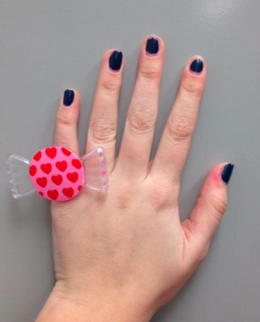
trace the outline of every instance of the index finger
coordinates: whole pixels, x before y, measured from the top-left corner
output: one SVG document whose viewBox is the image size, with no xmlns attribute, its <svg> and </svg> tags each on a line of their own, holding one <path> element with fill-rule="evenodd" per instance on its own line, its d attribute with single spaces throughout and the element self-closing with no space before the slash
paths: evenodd
<svg viewBox="0 0 260 322">
<path fill-rule="evenodd" d="M 178 93 L 171 112 L 169 116 L 153 163 L 149 174 L 153 177 L 159 177 L 179 184 L 183 167 L 184 167 L 190 146 L 197 119 L 200 104 L 205 85 L 206 77 L 206 65 L 204 59 L 199 56 L 195 56 L 185 66 L 182 76 Z"/>
</svg>

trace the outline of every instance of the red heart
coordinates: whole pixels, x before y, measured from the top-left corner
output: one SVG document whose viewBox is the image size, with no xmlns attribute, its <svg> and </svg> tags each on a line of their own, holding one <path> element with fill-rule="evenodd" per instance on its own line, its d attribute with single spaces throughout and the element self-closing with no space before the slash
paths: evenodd
<svg viewBox="0 0 260 322">
<path fill-rule="evenodd" d="M 56 162 L 56 166 L 60 171 L 64 172 L 66 170 L 67 166 L 67 162 L 65 161 L 59 161 L 61 162 Z"/>
<path fill-rule="evenodd" d="M 65 196 L 69 198 L 71 198 L 73 196 L 74 192 L 75 191 L 71 188 L 64 188 L 62 191 Z"/>
<path fill-rule="evenodd" d="M 58 191 L 56 190 L 50 190 L 47 192 L 47 196 L 48 195 L 50 199 L 55 200 L 58 198 Z"/>
<path fill-rule="evenodd" d="M 47 185 L 47 179 L 44 177 L 40 178 L 37 178 L 36 183 L 37 181 L 37 184 L 43 188 Z"/>
<path fill-rule="evenodd" d="M 43 192 L 39 192 L 40 195 L 43 196 L 44 196 Z"/>
<path fill-rule="evenodd" d="M 79 169 L 83 166 L 82 165 L 81 161 L 77 159 L 73 159 L 72 161 L 72 165 L 76 168 Z"/>
<path fill-rule="evenodd" d="M 34 160 L 39 161 L 41 157 L 42 154 L 40 150 L 33 158 Z"/>
<path fill-rule="evenodd" d="M 46 151 L 46 155 L 52 159 L 56 156 L 57 151 L 55 147 L 51 147 L 53 148 L 47 148 Z"/>
<path fill-rule="evenodd" d="M 65 148 L 63 148 L 61 149 L 63 153 L 67 156 L 71 155 L 71 152 Z"/>
<path fill-rule="evenodd" d="M 56 175 L 58 176 L 52 176 L 51 179 L 53 182 L 54 183 L 57 185 L 60 185 L 61 184 L 63 180 L 61 175 Z"/>
<path fill-rule="evenodd" d="M 82 188 L 82 186 L 78 186 L 78 190 L 79 192 Z"/>
<path fill-rule="evenodd" d="M 41 169 L 44 173 L 49 174 L 51 172 L 52 168 L 51 164 L 49 163 L 45 164 L 43 164 L 41 165 Z"/>
<path fill-rule="evenodd" d="M 68 173 L 67 176 L 68 180 L 74 183 L 78 180 L 78 173 L 74 172 L 75 173 Z"/>
<path fill-rule="evenodd" d="M 37 170 L 36 166 L 32 165 L 31 167 L 30 165 L 29 172 L 30 176 L 34 176 L 36 174 Z"/>
</svg>

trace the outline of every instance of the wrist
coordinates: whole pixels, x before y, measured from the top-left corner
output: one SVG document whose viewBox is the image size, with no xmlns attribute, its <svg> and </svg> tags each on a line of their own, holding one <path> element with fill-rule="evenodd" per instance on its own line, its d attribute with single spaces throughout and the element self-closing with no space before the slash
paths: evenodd
<svg viewBox="0 0 260 322">
<path fill-rule="evenodd" d="M 90 294 L 89 296 L 85 294 L 72 294 L 62 293 L 54 289 L 50 295 L 35 322 L 72 322 L 70 321 L 84 322 L 149 322 L 155 311 L 147 308 L 138 301 L 138 295 L 135 296 L 135 299 L 131 299 L 123 294 L 118 299 L 113 293 L 98 295 Z"/>
</svg>

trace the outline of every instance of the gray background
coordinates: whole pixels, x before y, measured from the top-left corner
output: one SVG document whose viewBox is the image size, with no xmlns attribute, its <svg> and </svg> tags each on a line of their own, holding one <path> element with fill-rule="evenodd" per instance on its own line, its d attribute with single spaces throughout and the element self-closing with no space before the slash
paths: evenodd
<svg viewBox="0 0 260 322">
<path fill-rule="evenodd" d="M 34 320 L 52 288 L 54 281 L 52 257 L 49 202 L 36 195 L 18 201 L 13 200 L 7 184 L 5 161 L 6 155 L 11 152 L 30 158 L 40 149 L 52 144 L 56 110 L 62 91 L 68 87 L 75 87 L 82 95 L 82 107 L 79 132 L 80 143 L 83 154 L 86 130 L 99 68 L 103 53 L 110 48 L 119 48 L 123 51 L 126 61 L 119 111 L 119 142 L 121 137 L 127 108 L 134 85 L 141 42 L 147 35 L 158 34 L 165 40 L 166 53 L 160 100 L 160 109 L 153 150 L 153 155 L 175 96 L 182 69 L 188 59 L 196 53 L 204 56 L 208 64 L 208 81 L 192 146 L 183 176 L 180 203 L 181 215 L 183 219 L 187 217 L 194 203 L 208 171 L 219 162 L 230 161 L 235 163 L 235 170 L 229 188 L 229 206 L 221 225 L 213 240 L 210 253 L 204 263 L 174 300 L 158 313 L 152 321 L 199 322 L 243 321 L 254 322 L 260 319 L 260 282 L 259 275 L 260 253 L 260 215 L 260 162 L 259 129 L 260 111 L 259 66 L 260 46 L 259 42 L 260 22 L 259 18 L 260 2 L 256 0 L 195 0 L 105 1 L 61 0 L 57 1 L 17 0 L 0 0 L 0 101 L 1 107 L 0 130 L 1 144 L 0 183 L 0 322 L 28 322 Z"/>
</svg>

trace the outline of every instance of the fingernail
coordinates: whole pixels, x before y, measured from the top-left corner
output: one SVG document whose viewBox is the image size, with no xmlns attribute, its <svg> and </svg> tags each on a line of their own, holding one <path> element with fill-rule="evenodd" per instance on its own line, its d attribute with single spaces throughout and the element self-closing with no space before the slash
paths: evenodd
<svg viewBox="0 0 260 322">
<path fill-rule="evenodd" d="M 109 61 L 109 67 L 113 70 L 120 70 L 122 63 L 123 55 L 121 51 L 119 51 L 115 50 L 111 55 Z"/>
<path fill-rule="evenodd" d="M 65 106 L 69 106 L 73 103 L 74 97 L 74 91 L 69 89 L 68 89 L 64 91 L 63 102 L 63 103 Z"/>
<path fill-rule="evenodd" d="M 235 165 L 230 163 L 225 165 L 221 175 L 222 179 L 225 183 L 228 183 L 231 177 L 233 170 L 234 166 Z"/>
<path fill-rule="evenodd" d="M 146 48 L 146 52 L 151 53 L 149 54 L 154 54 L 158 53 L 159 49 L 159 44 L 158 40 L 152 37 L 153 38 L 147 39 Z"/>
<path fill-rule="evenodd" d="M 190 67 L 190 69 L 194 72 L 200 73 L 203 69 L 203 61 L 200 59 L 195 59 L 192 63 Z"/>
</svg>

